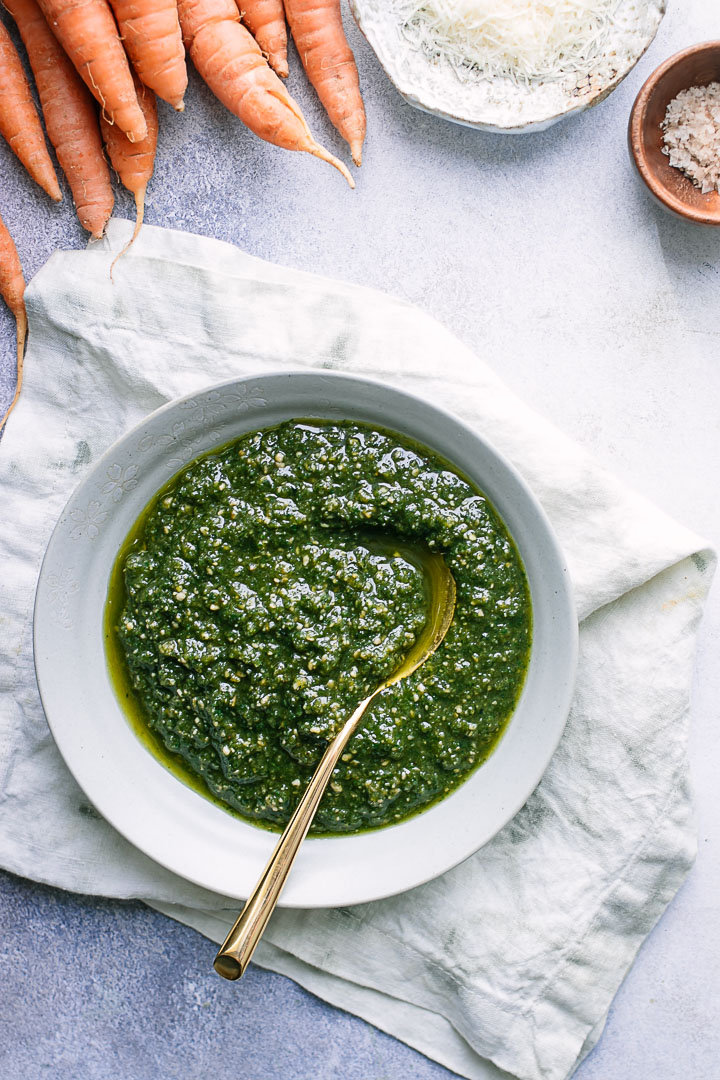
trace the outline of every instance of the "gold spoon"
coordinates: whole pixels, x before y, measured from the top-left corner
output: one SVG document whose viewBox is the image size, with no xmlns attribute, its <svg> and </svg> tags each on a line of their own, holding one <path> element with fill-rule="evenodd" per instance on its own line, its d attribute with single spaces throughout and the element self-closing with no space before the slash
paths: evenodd
<svg viewBox="0 0 720 1080">
<path fill-rule="evenodd" d="M 319 804 L 339 759 L 359 725 L 369 705 L 382 691 L 413 673 L 434 653 L 443 640 L 452 621 L 456 602 L 456 588 L 454 579 L 441 555 L 427 553 L 421 561 L 430 583 L 430 613 L 424 629 L 398 669 L 360 703 L 326 750 L 306 790 L 288 823 L 254 890 L 214 959 L 215 970 L 226 979 L 235 980 L 242 976 L 269 921 L 301 844 L 310 828 Z"/>
</svg>

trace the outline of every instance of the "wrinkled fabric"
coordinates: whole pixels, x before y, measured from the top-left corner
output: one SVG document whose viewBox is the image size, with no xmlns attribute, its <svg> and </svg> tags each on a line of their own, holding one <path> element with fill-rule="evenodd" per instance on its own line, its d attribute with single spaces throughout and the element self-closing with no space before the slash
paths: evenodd
<svg viewBox="0 0 720 1080">
<path fill-rule="evenodd" d="M 481 361 L 428 315 L 382 294 L 267 264 L 221 242 L 146 226 L 109 281 L 110 261 L 129 234 L 129 223 L 112 221 L 106 239 L 83 252 L 57 252 L 32 282 L 27 293 L 30 333 L 24 392 L 0 445 L 0 864 L 13 872 L 70 890 L 116 897 L 137 897 L 220 942 L 237 912 L 237 902 L 202 890 L 167 871 L 136 850 L 93 810 L 64 765 L 46 726 L 32 662 L 32 606 L 40 563 L 55 520 L 85 471 L 121 433 L 166 401 L 234 376 L 294 368 L 325 368 L 370 375 L 433 400 L 474 425 L 513 462 L 545 507 L 569 562 L 580 623 L 580 663 L 574 702 L 564 737 L 538 789 L 511 823 L 470 859 L 435 881 L 389 900 L 333 911 L 278 911 L 256 955 L 258 962 L 292 978 L 327 1000 L 358 1014 L 470 1079 L 496 1080 L 507 1073 L 528 1080 L 564 1080 L 600 1036 L 610 1003 L 639 948 L 684 879 L 696 852 L 686 756 L 689 696 L 697 628 L 714 569 L 714 556 L 698 538 L 597 467 L 584 452 L 515 397 Z"/>
</svg>

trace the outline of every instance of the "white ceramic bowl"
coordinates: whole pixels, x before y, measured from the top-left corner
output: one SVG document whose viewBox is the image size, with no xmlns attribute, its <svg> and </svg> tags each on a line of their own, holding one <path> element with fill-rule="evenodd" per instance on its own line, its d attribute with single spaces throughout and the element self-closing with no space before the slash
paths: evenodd
<svg viewBox="0 0 720 1080">
<path fill-rule="evenodd" d="M 450 63 L 436 62 L 418 50 L 409 48 L 403 31 L 405 0 L 350 0 L 350 7 L 361 30 L 369 41 L 388 77 L 408 103 L 422 110 L 458 123 L 484 130 L 505 133 L 522 133 L 541 130 L 568 116 L 601 102 L 632 69 L 653 40 L 666 9 L 666 0 L 620 0 L 602 57 L 589 74 L 569 74 L 557 80 L 538 80 L 526 85 L 504 77 L 489 79 L 476 78 L 460 79 Z"/>
<path fill-rule="evenodd" d="M 57 745 L 75 777 L 99 812 L 136 846 L 158 862 L 191 881 L 236 899 L 247 897 L 277 839 L 273 834 L 238 820 L 184 785 L 148 752 L 131 729 L 112 688 L 104 652 L 103 617 L 110 575 L 118 550 L 147 502 L 189 459 L 245 433 L 293 418 L 349 419 L 378 425 L 415 438 L 454 463 L 490 497 L 518 545 L 530 582 L 535 630 L 528 675 L 520 702 L 494 754 L 446 800 L 403 824 L 356 836 L 310 839 L 305 842 L 280 902 L 288 907 L 344 906 L 398 893 L 439 875 L 467 857 L 494 836 L 522 806 L 539 781 L 560 739 L 569 709 L 576 665 L 577 627 L 567 568 L 544 512 L 517 473 L 485 440 L 452 416 L 415 397 L 371 380 L 337 374 L 300 372 L 233 380 L 164 406 L 116 442 L 91 469 L 66 506 L 50 540 L 38 583 L 34 625 L 35 665 L 44 708 Z"/>
</svg>

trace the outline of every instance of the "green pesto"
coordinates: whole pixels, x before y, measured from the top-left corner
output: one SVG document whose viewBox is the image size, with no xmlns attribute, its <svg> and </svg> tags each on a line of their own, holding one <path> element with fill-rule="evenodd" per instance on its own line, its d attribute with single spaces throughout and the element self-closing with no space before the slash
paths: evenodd
<svg viewBox="0 0 720 1080">
<path fill-rule="evenodd" d="M 248 435 L 191 464 L 147 507 L 117 559 L 108 599 L 106 634 L 111 671 L 132 722 L 148 747 L 188 784 L 244 817 L 272 829 L 285 824 L 327 745 L 357 703 L 397 668 L 427 621 L 429 600 L 422 550 L 442 551 L 457 584 L 457 609 L 445 641 L 419 671 L 379 696 L 336 770 L 316 817 L 315 833 L 351 833 L 400 821 L 449 794 L 492 752 L 513 710 L 525 679 L 531 640 L 531 611 L 528 586 L 520 556 L 495 510 L 481 493 L 437 455 L 403 437 L 349 422 L 295 421 Z"/>
</svg>

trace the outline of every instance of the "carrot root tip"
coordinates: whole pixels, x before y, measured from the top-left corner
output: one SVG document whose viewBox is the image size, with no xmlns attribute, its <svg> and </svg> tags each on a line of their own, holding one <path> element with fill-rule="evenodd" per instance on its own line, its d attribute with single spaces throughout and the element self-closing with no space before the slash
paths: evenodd
<svg viewBox="0 0 720 1080">
<path fill-rule="evenodd" d="M 135 192 L 136 216 L 136 221 L 133 233 L 129 241 L 112 262 L 110 269 L 110 278 L 114 285 L 114 270 L 117 263 L 133 244 L 137 238 L 143 223 L 144 215 L 144 204 L 147 185 Z"/>
<path fill-rule="evenodd" d="M 343 175 L 352 189 L 355 189 L 355 183 L 353 178 L 344 163 L 333 155 L 319 144 L 313 141 L 307 149 L 311 154 L 332 165 Z"/>
</svg>

